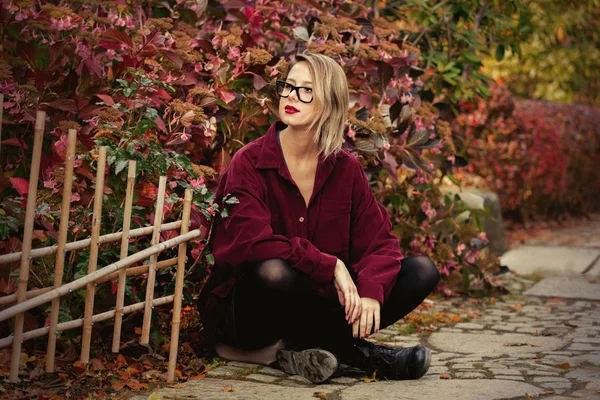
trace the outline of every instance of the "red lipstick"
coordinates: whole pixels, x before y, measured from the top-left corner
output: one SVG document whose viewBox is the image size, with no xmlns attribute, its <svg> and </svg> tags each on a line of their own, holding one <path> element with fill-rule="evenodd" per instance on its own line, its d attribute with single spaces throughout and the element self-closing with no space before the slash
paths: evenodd
<svg viewBox="0 0 600 400">
<path fill-rule="evenodd" d="M 286 105 L 288 106 L 285 106 L 285 112 L 288 114 L 294 114 L 299 112 L 299 110 L 294 107 L 290 105 Z"/>
</svg>

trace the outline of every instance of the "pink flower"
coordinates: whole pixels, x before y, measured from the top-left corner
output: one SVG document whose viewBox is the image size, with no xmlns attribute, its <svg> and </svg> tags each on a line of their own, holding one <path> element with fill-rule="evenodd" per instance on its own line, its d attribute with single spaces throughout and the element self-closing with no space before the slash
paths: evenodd
<svg viewBox="0 0 600 400">
<path fill-rule="evenodd" d="M 212 208 L 207 208 L 207 212 L 213 216 L 216 214 L 215 210 Z"/>
<path fill-rule="evenodd" d="M 231 47 L 228 52 L 228 59 L 232 61 L 238 60 L 240 57 L 240 49 L 237 47 Z"/>
<path fill-rule="evenodd" d="M 197 178 L 199 179 L 194 179 L 190 180 L 190 184 L 194 189 L 198 189 L 203 186 L 205 185 L 204 179 L 202 178 Z"/>
</svg>

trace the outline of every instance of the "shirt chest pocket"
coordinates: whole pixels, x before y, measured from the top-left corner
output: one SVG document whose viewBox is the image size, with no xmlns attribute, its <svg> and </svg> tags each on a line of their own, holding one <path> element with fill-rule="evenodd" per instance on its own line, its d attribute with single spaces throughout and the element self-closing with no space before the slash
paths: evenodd
<svg viewBox="0 0 600 400">
<path fill-rule="evenodd" d="M 320 250 L 326 253 L 339 256 L 346 252 L 350 246 L 350 229 L 352 201 L 345 201 L 322 199 L 321 202 L 313 242 Z"/>
</svg>

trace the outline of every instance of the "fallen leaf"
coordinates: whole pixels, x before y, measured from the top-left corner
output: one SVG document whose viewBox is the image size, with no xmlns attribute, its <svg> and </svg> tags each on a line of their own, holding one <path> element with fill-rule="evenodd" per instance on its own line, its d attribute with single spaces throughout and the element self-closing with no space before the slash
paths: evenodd
<svg viewBox="0 0 600 400">
<path fill-rule="evenodd" d="M 191 376 L 187 379 L 190 380 L 195 380 L 202 379 L 206 378 L 206 374 L 200 374 L 195 376 Z"/>
<path fill-rule="evenodd" d="M 314 392 L 312 396 L 316 398 L 325 399 L 327 399 L 327 394 L 323 392 Z"/>
<path fill-rule="evenodd" d="M 571 324 L 567 322 L 565 322 L 562 324 L 568 327 L 575 328 L 579 327 L 578 326 L 578 325 Z"/>
<path fill-rule="evenodd" d="M 232 388 L 222 387 L 221 391 L 222 390 L 224 392 L 235 392 L 235 390 L 231 387 Z"/>
<path fill-rule="evenodd" d="M 85 372 L 87 368 L 87 364 L 85 364 L 79 360 L 77 362 L 76 360 L 73 364 L 72 372 L 73 372 L 78 375 L 79 375 Z"/>
<path fill-rule="evenodd" d="M 187 384 L 184 383 L 180 384 L 168 385 L 169 388 L 174 388 L 178 389 L 181 388 L 186 388 Z"/>
<path fill-rule="evenodd" d="M 596 284 L 598 281 L 595 279 L 591 279 L 593 280 L 589 280 L 588 283 L 592 284 Z"/>
<path fill-rule="evenodd" d="M 377 382 L 376 373 L 376 371 L 374 371 L 371 377 L 364 377 L 363 380 L 364 382 L 369 383 L 373 382 Z"/>
<path fill-rule="evenodd" d="M 142 334 L 142 330 L 141 327 L 135 327 L 134 330 L 135 334 L 140 335 Z"/>
<path fill-rule="evenodd" d="M 448 374 L 444 373 L 440 375 L 440 379 L 444 379 L 446 380 L 451 379 L 451 376 Z"/>
<path fill-rule="evenodd" d="M 555 365 L 554 367 L 556 368 L 560 368 L 561 369 L 566 370 L 571 368 L 570 363 L 566 362 L 559 365 Z"/>
<path fill-rule="evenodd" d="M 552 303 L 560 302 L 564 302 L 567 300 L 564 298 L 551 298 L 547 300 L 547 302 Z"/>
<path fill-rule="evenodd" d="M 98 359 L 99 358 L 95 358 L 91 360 L 92 369 L 100 371 L 105 369 L 103 365 L 102 360 Z"/>
<path fill-rule="evenodd" d="M 514 304 L 511 308 L 515 311 L 519 311 L 522 310 L 523 307 L 522 306 L 520 303 L 518 303 Z"/>
<path fill-rule="evenodd" d="M 125 380 L 117 380 L 112 382 L 111 387 L 116 391 L 122 390 L 125 386 L 126 382 Z"/>
</svg>

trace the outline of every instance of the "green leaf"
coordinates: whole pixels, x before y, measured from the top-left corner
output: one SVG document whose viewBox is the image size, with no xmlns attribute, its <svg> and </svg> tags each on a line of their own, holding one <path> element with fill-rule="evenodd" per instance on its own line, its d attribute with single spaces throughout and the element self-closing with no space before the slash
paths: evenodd
<svg viewBox="0 0 600 400">
<path fill-rule="evenodd" d="M 505 53 L 505 49 L 504 45 L 500 44 L 496 47 L 496 51 L 495 54 L 496 60 L 501 61 L 504 57 Z"/>
<path fill-rule="evenodd" d="M 123 171 L 128 164 L 128 160 L 126 159 L 121 159 L 116 163 L 115 174 L 118 175 L 119 175 L 121 171 Z"/>
</svg>

